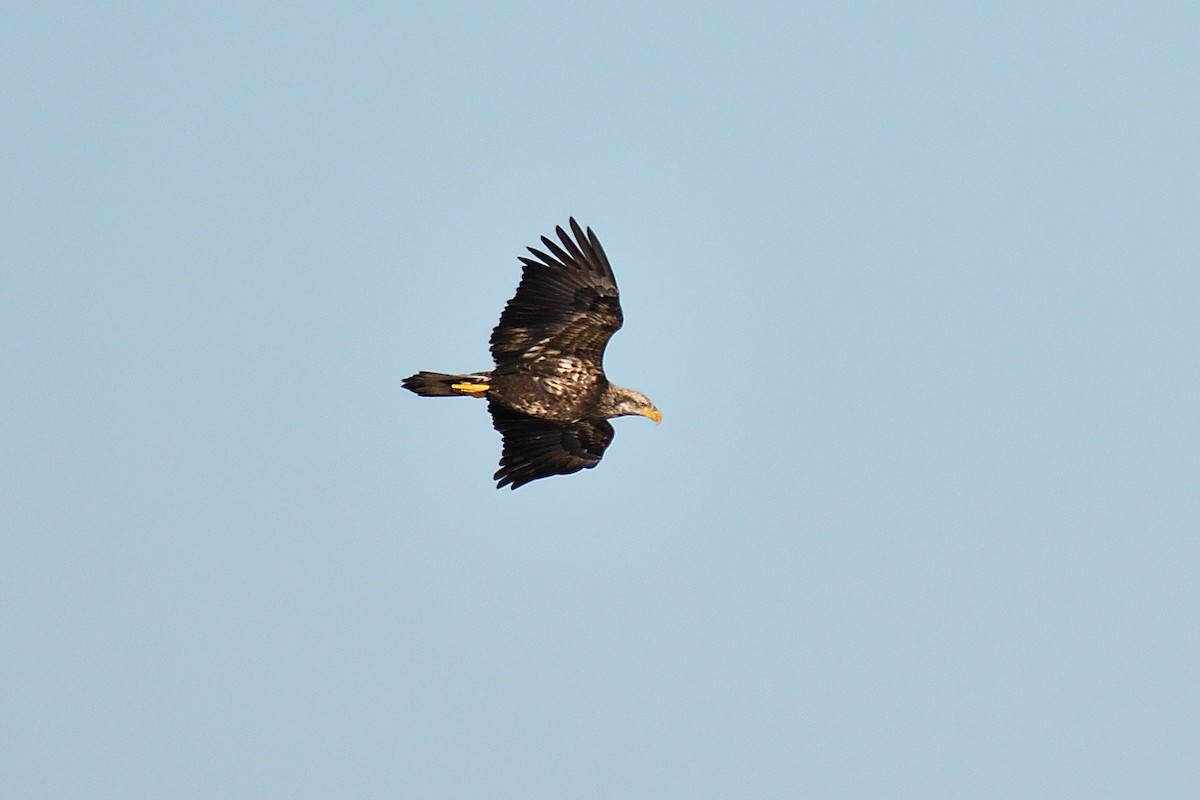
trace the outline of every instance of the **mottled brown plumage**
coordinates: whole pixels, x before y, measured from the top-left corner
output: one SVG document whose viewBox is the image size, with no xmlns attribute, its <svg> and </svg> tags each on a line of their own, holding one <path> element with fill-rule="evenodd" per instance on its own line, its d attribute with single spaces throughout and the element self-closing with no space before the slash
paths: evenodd
<svg viewBox="0 0 1200 800">
<path fill-rule="evenodd" d="M 495 477 L 498 488 L 509 485 L 514 489 L 535 479 L 596 467 L 615 434 L 608 418 L 637 413 L 659 422 L 661 415 L 643 394 L 610 384 L 603 370 L 605 346 L 623 322 L 617 287 L 608 259 L 592 230 L 583 231 L 573 218 L 569 222 L 573 238 L 559 226 L 556 230 L 560 243 L 541 237 L 546 251 L 529 248 L 533 258 L 522 257 L 522 278 L 514 296 L 505 307 L 490 339 L 495 368 L 489 372 L 457 375 L 422 372 L 405 379 L 403 386 L 423 396 L 471 396 L 487 398 L 495 429 L 503 436 L 503 453 Z"/>
</svg>

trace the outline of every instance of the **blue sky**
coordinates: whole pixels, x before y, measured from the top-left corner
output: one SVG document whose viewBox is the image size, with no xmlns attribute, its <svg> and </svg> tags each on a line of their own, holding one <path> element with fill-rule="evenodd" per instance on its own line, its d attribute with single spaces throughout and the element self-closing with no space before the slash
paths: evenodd
<svg viewBox="0 0 1200 800">
<path fill-rule="evenodd" d="M 526 3 L 482 8 L 474 4 L 236 4 L 208 6 L 17 4 L 0 33 L 0 203 L 3 477 L 0 497 L 3 797 L 1194 797 L 1200 790 L 1200 602 L 1199 333 L 1200 269 L 1200 13 L 1187 4 L 582 4 Z M 624 419 L 600 468 L 499 493 L 490 481 L 500 446 L 481 402 L 423 400 L 400 390 L 400 378 L 419 369 L 484 370 L 489 332 L 519 278 L 518 254 L 573 215 L 600 234 L 621 285 L 627 323 L 607 352 L 610 377 L 649 394 L 665 420 Z"/>
</svg>

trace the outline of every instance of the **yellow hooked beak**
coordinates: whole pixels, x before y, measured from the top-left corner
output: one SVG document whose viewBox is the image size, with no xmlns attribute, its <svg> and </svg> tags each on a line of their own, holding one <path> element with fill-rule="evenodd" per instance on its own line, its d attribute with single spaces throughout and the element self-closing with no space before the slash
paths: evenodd
<svg viewBox="0 0 1200 800">
<path fill-rule="evenodd" d="M 653 420 L 657 424 L 661 423 L 662 416 L 660 411 L 652 405 L 650 408 L 640 411 L 641 414 Z"/>
</svg>

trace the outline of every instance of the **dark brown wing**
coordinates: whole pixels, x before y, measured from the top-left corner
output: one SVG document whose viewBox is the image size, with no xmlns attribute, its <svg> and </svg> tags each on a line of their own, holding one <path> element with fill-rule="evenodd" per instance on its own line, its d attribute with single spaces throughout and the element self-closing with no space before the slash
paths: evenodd
<svg viewBox="0 0 1200 800">
<path fill-rule="evenodd" d="M 606 256 L 595 234 L 589 229 L 585 233 L 573 218 L 569 221 L 574 240 L 561 227 L 555 228 L 562 246 L 545 237 L 541 240 L 550 253 L 528 248 L 536 259 L 521 257 L 523 274 L 515 295 L 507 304 L 491 336 L 491 351 L 498 369 L 521 367 L 542 374 L 553 374 L 561 356 L 570 356 L 601 372 L 604 349 L 613 333 L 621 327 L 623 319 L 616 282 Z"/>
<path fill-rule="evenodd" d="M 499 489 L 508 484 L 514 490 L 528 482 L 553 475 L 568 474 L 597 466 L 614 436 L 613 426 L 603 419 L 585 419 L 570 423 L 564 423 L 533 417 L 507 409 L 493 402 L 489 404 L 494 426 L 502 435 L 503 447 L 500 468 L 494 475 Z"/>
</svg>

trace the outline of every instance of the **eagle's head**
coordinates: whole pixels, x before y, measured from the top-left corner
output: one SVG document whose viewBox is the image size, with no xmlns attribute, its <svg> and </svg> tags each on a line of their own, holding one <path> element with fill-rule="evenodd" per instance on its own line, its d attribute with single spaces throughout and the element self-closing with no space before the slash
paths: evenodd
<svg viewBox="0 0 1200 800">
<path fill-rule="evenodd" d="M 638 391 L 617 386 L 610 384 L 605 399 L 605 416 L 609 418 L 628 415 L 641 415 L 652 419 L 656 424 L 661 422 L 662 414 L 645 395 Z"/>
</svg>

